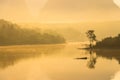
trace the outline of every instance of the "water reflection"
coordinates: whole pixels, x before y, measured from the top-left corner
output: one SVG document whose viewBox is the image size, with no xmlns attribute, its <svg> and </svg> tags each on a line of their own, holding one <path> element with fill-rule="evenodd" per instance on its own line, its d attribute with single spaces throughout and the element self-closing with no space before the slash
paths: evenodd
<svg viewBox="0 0 120 80">
<path fill-rule="evenodd" d="M 13 65 L 17 63 L 19 61 L 25 59 L 34 58 L 39 57 L 45 55 L 50 55 L 54 53 L 56 53 L 64 48 L 64 45 L 57 46 L 51 45 L 49 46 L 30 46 L 32 47 L 26 46 L 27 47 L 20 46 L 10 47 L 6 47 L 0 48 L 0 68 L 5 68 L 11 65 Z"/>
<path fill-rule="evenodd" d="M 93 52 L 93 50 L 90 50 L 89 54 L 90 52 L 90 58 L 87 64 L 88 68 L 93 69 L 95 68 L 95 66 L 97 59 L 96 53 Z"/>
<path fill-rule="evenodd" d="M 118 61 L 118 64 L 120 64 L 120 50 L 116 49 L 110 50 L 112 49 L 100 49 L 102 50 L 98 49 L 99 50 L 85 50 L 87 55 L 88 53 L 89 55 L 89 56 L 85 58 L 88 59 L 88 62 L 87 64 L 88 68 L 93 69 L 95 68 L 95 64 L 97 63 L 97 58 L 100 58 L 98 57 L 102 58 L 101 57 L 104 58 L 108 59 L 109 60 L 113 60 L 114 59 Z M 83 58 L 75 58 L 78 59 L 82 59 L 86 57 L 81 57 Z M 88 58 L 88 57 L 89 57 L 90 58 Z"/>
<path fill-rule="evenodd" d="M 89 50 L 86 50 L 86 54 L 90 54 L 89 55 L 88 57 L 84 57 L 76 58 L 74 59 L 81 60 L 88 60 L 87 65 L 88 68 L 90 69 L 94 69 L 95 67 L 96 62 L 97 60 L 97 56 L 95 52 L 94 53 L 92 49 Z"/>
<path fill-rule="evenodd" d="M 0 68 L 4 68 L 10 65 L 14 65 L 16 63 L 20 60 L 26 59 L 39 57 L 44 56 L 55 55 L 58 53 L 60 53 L 60 51 L 64 51 L 61 53 L 64 53 L 64 55 L 68 52 L 72 52 L 70 53 L 68 53 L 72 56 L 74 56 L 74 51 L 75 53 L 77 50 L 75 51 L 74 50 L 73 46 L 72 48 L 70 47 L 65 48 L 65 45 L 60 45 L 59 46 L 57 45 L 58 46 L 54 45 L 51 46 L 34 46 L 28 47 L 28 46 L 26 47 L 22 46 L 24 47 L 17 46 L 19 47 L 8 47 L 0 48 Z M 100 57 L 105 58 L 109 60 L 113 60 L 113 59 L 117 60 L 120 65 L 120 50 L 112 50 L 106 49 L 108 50 L 103 49 L 105 50 L 78 50 L 79 51 L 81 52 L 80 55 L 84 54 L 86 56 L 82 57 L 74 58 L 76 59 L 87 60 L 87 64 L 88 68 L 92 69 L 93 68 L 94 70 L 95 66 L 96 62 L 97 64 L 97 57 L 98 59 Z M 67 54 L 66 56 L 68 56 Z M 71 54 L 72 53 L 72 55 Z"/>
<path fill-rule="evenodd" d="M 96 50 L 90 51 L 77 49 L 78 47 L 79 46 L 69 45 L 55 45 L 53 46 L 30 46 L 24 47 L 26 46 L 20 47 L 12 47 L 0 48 L 0 80 L 112 80 L 110 79 L 116 80 L 116 75 L 119 75 L 116 72 L 120 71 L 120 64 L 118 64 L 119 60 L 119 50 Z M 115 77 L 111 77 L 115 74 L 116 73 Z M 77 57 L 79 59 L 74 59 Z M 120 80 L 118 76 L 118 80 Z"/>
<path fill-rule="evenodd" d="M 105 49 L 107 50 L 103 49 L 105 50 L 97 50 L 93 51 L 98 55 L 96 56 L 101 57 L 111 60 L 116 59 L 120 65 L 120 50 L 119 49 L 115 49 L 111 50 L 112 49 Z"/>
</svg>

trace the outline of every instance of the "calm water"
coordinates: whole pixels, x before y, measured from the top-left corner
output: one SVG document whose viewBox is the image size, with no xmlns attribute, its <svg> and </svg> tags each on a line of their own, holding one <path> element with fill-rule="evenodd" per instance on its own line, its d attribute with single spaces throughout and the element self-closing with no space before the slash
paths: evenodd
<svg viewBox="0 0 120 80">
<path fill-rule="evenodd" d="M 100 50 L 92 51 L 92 52 L 84 50 L 78 49 L 78 48 L 82 46 L 75 44 L 69 44 L 65 45 L 60 45 L 38 46 L 40 45 L 34 46 L 15 46 L 9 47 L 11 46 L 5 47 L 0 47 L 0 80 L 120 80 L 120 50 Z"/>
</svg>

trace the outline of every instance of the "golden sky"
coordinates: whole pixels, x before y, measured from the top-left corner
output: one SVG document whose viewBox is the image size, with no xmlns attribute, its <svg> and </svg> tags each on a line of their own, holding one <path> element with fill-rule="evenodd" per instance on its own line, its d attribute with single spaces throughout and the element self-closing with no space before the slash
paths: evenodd
<svg viewBox="0 0 120 80">
<path fill-rule="evenodd" d="M 120 1 L 118 0 L 115 1 L 111 0 L 0 0 L 0 19 L 4 19 L 17 22 L 52 22 L 78 22 L 101 21 L 115 21 L 120 20 Z M 113 2 L 117 2 L 117 6 L 115 3 Z"/>
</svg>

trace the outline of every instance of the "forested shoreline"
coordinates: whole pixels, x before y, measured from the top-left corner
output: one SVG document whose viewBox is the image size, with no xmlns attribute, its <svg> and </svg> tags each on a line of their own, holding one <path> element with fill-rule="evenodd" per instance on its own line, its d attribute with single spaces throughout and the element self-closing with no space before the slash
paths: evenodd
<svg viewBox="0 0 120 80">
<path fill-rule="evenodd" d="M 7 45 L 25 45 L 30 44 L 28 45 L 37 44 L 59 44 L 64 43 L 66 42 L 65 38 L 60 35 L 56 33 L 57 34 L 53 34 L 46 32 L 42 33 L 42 32 L 31 29 L 29 29 L 21 28 L 19 25 L 11 23 L 12 22 L 6 21 L 1 19 L 0 22 L 0 46 Z"/>
<path fill-rule="evenodd" d="M 95 48 L 109 48 L 113 49 L 120 48 L 120 34 L 118 34 L 118 36 L 113 37 L 109 37 L 105 38 L 101 41 L 98 41 L 94 47 Z"/>
</svg>

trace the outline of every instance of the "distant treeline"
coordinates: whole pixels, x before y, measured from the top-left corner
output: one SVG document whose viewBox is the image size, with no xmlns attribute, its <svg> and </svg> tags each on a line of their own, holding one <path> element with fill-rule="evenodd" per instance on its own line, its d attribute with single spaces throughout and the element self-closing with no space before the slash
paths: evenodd
<svg viewBox="0 0 120 80">
<path fill-rule="evenodd" d="M 108 37 L 104 39 L 103 40 L 96 43 L 95 48 L 120 48 L 120 34 L 117 35 L 119 36 L 113 37 Z"/>
<path fill-rule="evenodd" d="M 53 34 L 46 32 L 42 33 L 39 31 L 31 29 L 24 29 L 19 26 L 16 24 L 14 24 L 10 22 L 4 20 L 0 20 L 0 45 L 18 45 L 33 44 L 52 44 L 65 43 L 65 39 L 61 36 L 57 34 Z"/>
</svg>

